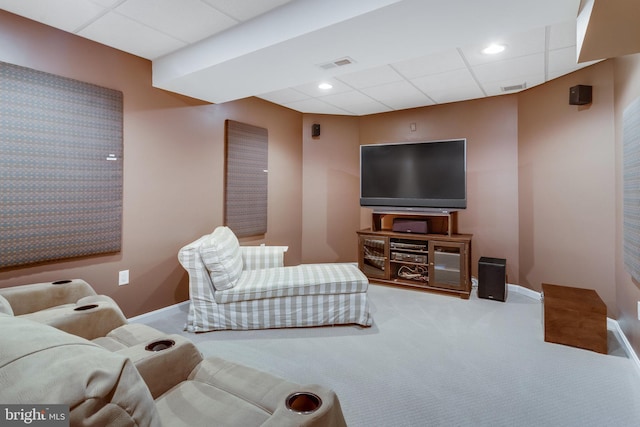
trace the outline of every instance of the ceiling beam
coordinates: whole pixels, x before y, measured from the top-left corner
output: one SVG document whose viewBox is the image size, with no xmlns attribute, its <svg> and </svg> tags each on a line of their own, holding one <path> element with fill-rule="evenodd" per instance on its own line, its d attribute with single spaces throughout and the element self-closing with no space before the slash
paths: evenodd
<svg viewBox="0 0 640 427">
<path fill-rule="evenodd" d="M 640 0 L 584 0 L 579 11 L 577 19 L 577 59 L 579 63 L 616 57 L 640 52 L 640 7 Z"/>
</svg>

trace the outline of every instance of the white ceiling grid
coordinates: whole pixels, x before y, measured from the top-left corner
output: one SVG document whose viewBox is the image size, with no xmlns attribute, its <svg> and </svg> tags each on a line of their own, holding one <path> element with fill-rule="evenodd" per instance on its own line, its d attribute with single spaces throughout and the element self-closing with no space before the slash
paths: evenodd
<svg viewBox="0 0 640 427">
<path fill-rule="evenodd" d="M 445 3 L 434 0 L 346 0 L 141 0 L 0 0 L 0 8 L 153 61 L 155 86 L 216 103 L 248 96 L 256 96 L 304 113 L 362 115 L 518 92 L 519 85 L 529 88 L 591 64 L 576 64 L 576 19 L 579 0 L 540 0 L 535 4 L 521 0 L 451 0 Z M 480 53 L 490 40 L 506 44 L 505 52 L 492 56 Z M 344 57 L 352 58 L 353 64 L 323 70 L 320 65 Z M 317 86 L 321 79 L 334 85 L 330 91 L 321 91 Z M 433 28 L 411 25 L 422 20 Z"/>
</svg>

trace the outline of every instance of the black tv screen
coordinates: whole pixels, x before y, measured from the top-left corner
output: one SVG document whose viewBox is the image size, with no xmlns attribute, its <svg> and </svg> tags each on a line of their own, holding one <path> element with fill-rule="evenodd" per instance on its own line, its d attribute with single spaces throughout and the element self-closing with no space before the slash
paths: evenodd
<svg viewBox="0 0 640 427">
<path fill-rule="evenodd" d="M 445 210 L 466 208 L 466 138 L 453 140 L 366 145 L 360 146 L 360 205 L 378 210 Z"/>
</svg>

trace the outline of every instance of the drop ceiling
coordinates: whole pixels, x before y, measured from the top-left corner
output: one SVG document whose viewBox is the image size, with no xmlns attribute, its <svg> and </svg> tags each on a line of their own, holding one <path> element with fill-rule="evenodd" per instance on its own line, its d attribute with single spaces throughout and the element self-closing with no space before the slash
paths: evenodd
<svg viewBox="0 0 640 427">
<path fill-rule="evenodd" d="M 0 0 L 0 8 L 152 61 L 154 86 L 214 103 L 220 103 L 253 96 L 305 113 L 348 115 L 364 115 L 513 93 L 535 86 L 594 63 L 576 63 L 576 19 L 581 0 L 366 0 Z M 507 47 L 501 54 L 487 55 L 480 51 L 490 43 L 501 43 Z M 329 82 L 333 87 L 329 90 L 318 90 L 319 82 Z"/>
</svg>

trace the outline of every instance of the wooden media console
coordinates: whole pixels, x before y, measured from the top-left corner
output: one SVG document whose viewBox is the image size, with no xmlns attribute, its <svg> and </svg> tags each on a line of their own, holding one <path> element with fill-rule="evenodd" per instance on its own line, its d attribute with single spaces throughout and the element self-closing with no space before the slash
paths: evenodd
<svg viewBox="0 0 640 427">
<path fill-rule="evenodd" d="M 454 294 L 466 299 L 471 295 L 471 234 L 457 234 L 457 211 L 444 213 L 374 213 L 372 219 L 372 228 L 358 231 L 359 249 L 358 266 L 372 282 L 376 283 L 411 287 Z M 393 231 L 393 221 L 398 218 L 406 220 L 426 221 L 427 233 L 417 233 Z"/>
</svg>

